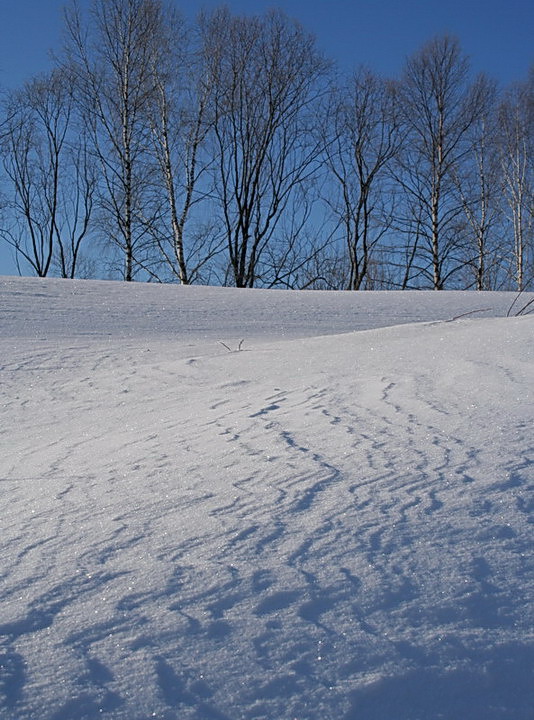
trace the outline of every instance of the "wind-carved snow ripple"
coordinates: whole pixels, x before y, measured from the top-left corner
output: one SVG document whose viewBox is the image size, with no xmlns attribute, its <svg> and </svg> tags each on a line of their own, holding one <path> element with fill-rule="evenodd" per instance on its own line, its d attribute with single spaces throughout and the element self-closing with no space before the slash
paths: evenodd
<svg viewBox="0 0 534 720">
<path fill-rule="evenodd" d="M 110 452 L 94 460 L 101 472 L 75 476 L 64 472 L 88 440 L 69 441 L 65 452 L 55 455 L 48 474 L 18 480 L 37 483 L 35 509 L 19 527 L 26 495 L 21 484 L 8 490 L 14 518 L 2 543 L 3 556 L 9 557 L 1 629 L 5 638 L 0 650 L 5 680 L 0 685 L 8 720 L 14 720 L 24 692 L 46 692 L 35 679 L 46 677 L 46 656 L 58 659 L 49 683 L 57 690 L 55 720 L 69 716 L 131 718 L 133 696 L 139 718 L 158 716 L 171 719 L 296 717 L 391 718 L 395 694 L 416 690 L 416 678 L 423 675 L 439 697 L 450 689 L 446 668 L 466 672 L 470 684 L 481 692 L 512 665 L 503 640 L 516 645 L 514 658 L 530 659 L 523 643 L 529 598 L 517 602 L 528 567 L 522 536 L 530 501 L 526 491 L 532 466 L 528 458 L 514 459 L 515 447 L 497 449 L 492 483 L 480 474 L 493 457 L 492 442 L 471 433 L 469 413 L 454 424 L 443 420 L 462 404 L 435 393 L 431 376 L 355 378 L 338 383 L 332 376 L 313 385 L 272 389 L 251 380 L 215 387 L 208 404 L 174 412 L 171 401 L 162 406 L 143 401 L 143 432 L 125 429 L 117 459 Z M 142 367 L 126 362 L 130 369 L 118 378 L 124 390 L 146 381 Z M 31 640 L 44 648 L 41 659 L 24 655 Z M 526 672 L 514 661 L 520 691 L 526 686 Z M 467 518 L 476 518 L 478 531 L 466 537 Z M 97 447 L 106 429 L 98 428 L 92 437 Z M 422 706 L 420 716 L 432 719 L 433 708 Z M 121 420 L 119 395 L 113 395 L 117 416 Z M 161 366 L 167 394 L 174 392 Z M 481 632 L 490 642 L 480 650 Z M 144 677 L 142 696 L 135 684 Z M 56 666 L 68 667 L 68 678 Z"/>
<path fill-rule="evenodd" d="M 214 409 L 228 409 L 213 422 L 228 447 L 222 464 L 232 488 L 232 502 L 215 506 L 211 513 L 225 524 L 218 541 L 207 540 L 210 554 L 221 580 L 203 595 L 184 593 L 176 606 L 203 653 L 212 658 L 215 645 L 225 643 L 218 652 L 224 659 L 233 637 L 250 637 L 251 647 L 230 677 L 230 687 L 237 687 L 238 669 L 257 662 L 268 676 L 263 685 L 249 688 L 250 698 L 256 698 L 251 718 L 284 711 L 303 712 L 300 697 L 317 698 L 317 708 L 325 700 L 319 687 L 328 688 L 328 707 L 355 718 L 359 707 L 376 701 L 355 694 L 347 705 L 346 685 L 375 671 L 396 646 L 398 677 L 419 665 L 425 668 L 430 682 L 440 683 L 438 669 L 443 652 L 453 664 L 478 659 L 475 639 L 481 626 L 497 634 L 520 620 L 508 599 L 526 569 L 518 557 L 507 575 L 497 575 L 487 557 L 517 536 L 512 528 L 524 506 L 518 501 L 516 514 L 507 518 L 507 531 L 492 524 L 478 536 L 462 540 L 460 556 L 455 541 L 463 533 L 461 515 L 472 513 L 480 492 L 469 493 L 471 485 L 485 481 L 478 474 L 488 448 L 469 443 L 468 418 L 460 419 L 456 434 L 440 427 L 450 408 L 431 396 L 431 383 L 384 378 L 365 388 L 357 384 L 352 388 L 319 387 L 277 392 L 254 404 L 214 404 Z M 465 613 L 466 634 L 462 645 L 442 645 L 449 623 L 458 622 L 458 607 Z M 255 473 L 239 478 L 239 458 L 254 458 Z M 419 648 L 420 633 L 432 634 L 435 654 Z M 195 610 L 202 603 L 212 619 L 206 624 Z M 402 631 L 402 637 L 390 637 L 390 617 Z M 470 565 L 465 560 L 466 547 L 477 560 Z M 470 675 L 474 688 L 483 682 L 477 675 Z M 513 494 L 515 485 L 496 489 Z M 506 661 L 495 655 L 495 667 Z M 347 406 L 346 397 L 359 398 Z M 463 572 L 466 583 L 458 584 Z"/>
</svg>

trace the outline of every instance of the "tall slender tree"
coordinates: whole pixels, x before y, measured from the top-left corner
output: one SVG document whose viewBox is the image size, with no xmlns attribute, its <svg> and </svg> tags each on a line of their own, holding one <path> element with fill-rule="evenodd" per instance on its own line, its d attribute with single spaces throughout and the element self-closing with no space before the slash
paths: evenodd
<svg viewBox="0 0 534 720">
<path fill-rule="evenodd" d="M 392 216 L 391 195 L 385 186 L 386 172 L 389 165 L 399 151 L 401 138 L 396 107 L 396 85 L 375 76 L 368 69 L 360 69 L 345 86 L 332 92 L 331 115 L 328 125 L 325 147 L 326 164 L 334 184 L 328 183 L 327 203 L 334 216 L 341 231 L 349 262 L 347 289 L 355 290 L 363 288 L 373 267 L 373 254 L 380 240 L 390 227 Z"/>
<path fill-rule="evenodd" d="M 220 233 L 213 233 L 205 219 L 193 218 L 196 206 L 211 195 L 212 187 L 210 170 L 214 163 L 206 148 L 206 143 L 211 127 L 208 107 L 211 88 L 203 66 L 203 59 L 189 39 L 191 35 L 196 35 L 174 8 L 163 6 L 160 33 L 151 62 L 150 71 L 154 94 L 149 104 L 148 117 L 151 133 L 151 148 L 156 160 L 158 171 L 154 179 L 154 202 L 161 205 L 161 198 L 165 198 L 159 223 L 149 225 L 149 230 L 160 253 L 164 272 L 185 285 L 202 277 L 203 268 L 220 249 Z M 190 232 L 188 226 L 197 221 Z"/>
<path fill-rule="evenodd" d="M 213 121 L 214 155 L 217 159 L 216 193 L 225 232 L 230 272 L 233 284 L 239 287 L 253 287 L 258 281 L 270 284 L 262 271 L 262 257 L 285 218 L 287 227 L 301 227 L 295 215 L 309 210 L 298 201 L 297 194 L 314 172 L 319 158 L 320 142 L 312 131 L 316 116 L 318 99 L 323 91 L 320 81 L 328 66 L 315 47 L 314 39 L 303 31 L 299 24 L 290 20 L 280 12 L 272 12 L 262 17 L 232 17 L 227 9 L 221 9 L 202 19 L 203 47 L 208 81 L 212 89 L 210 108 Z"/>
<path fill-rule="evenodd" d="M 71 5 L 65 13 L 65 44 L 64 63 L 70 73 L 80 110 L 99 162 L 101 174 L 99 201 L 106 234 L 123 255 L 123 278 L 130 282 L 142 264 L 147 262 L 148 248 L 146 222 L 141 221 L 144 209 L 143 197 L 151 167 L 147 160 L 148 135 L 147 108 L 154 94 L 153 59 L 161 28 L 161 4 L 156 0 L 93 0 L 88 23 L 84 19 L 77 5 Z"/>
<path fill-rule="evenodd" d="M 502 176 L 499 160 L 497 117 L 497 109 L 498 95 L 496 85 L 487 79 L 487 101 L 479 117 L 473 124 L 469 131 L 469 149 L 464 161 L 454 174 L 458 197 L 463 207 L 465 228 L 462 232 L 466 235 L 465 252 L 466 265 L 461 277 L 466 287 L 481 290 L 497 289 L 502 283 L 503 256 L 505 252 L 505 243 L 502 238 Z"/>
<path fill-rule="evenodd" d="M 463 221 L 463 206 L 457 194 L 454 180 L 470 149 L 470 130 L 482 115 L 488 95 L 487 83 L 482 77 L 471 83 L 469 75 L 469 62 L 462 52 L 458 41 L 448 36 L 441 36 L 431 41 L 407 61 L 401 85 L 401 104 L 403 121 L 407 140 L 397 166 L 396 179 L 404 191 L 405 207 L 402 216 L 410 233 L 414 259 L 413 268 L 416 275 L 437 290 L 444 289 L 449 281 L 465 264 L 464 237 L 460 231 Z"/>
<path fill-rule="evenodd" d="M 67 77 L 62 71 L 56 70 L 30 82 L 20 91 L 12 93 L 7 100 L 7 115 L 2 144 L 2 157 L 9 188 L 7 192 L 10 222 L 0 231 L 4 239 L 14 248 L 19 268 L 28 267 L 38 276 L 46 276 L 52 271 L 64 277 L 74 277 L 78 271 L 81 245 L 88 235 L 96 180 L 93 166 L 89 157 L 84 133 L 74 126 L 74 104 Z"/>
<path fill-rule="evenodd" d="M 527 285 L 534 282 L 534 67 L 527 81 L 516 85 L 508 91 L 500 109 L 500 144 L 501 164 L 504 180 L 504 189 L 513 237 L 512 251 L 513 263 L 512 274 L 516 288 L 520 291 L 526 289 Z"/>
</svg>

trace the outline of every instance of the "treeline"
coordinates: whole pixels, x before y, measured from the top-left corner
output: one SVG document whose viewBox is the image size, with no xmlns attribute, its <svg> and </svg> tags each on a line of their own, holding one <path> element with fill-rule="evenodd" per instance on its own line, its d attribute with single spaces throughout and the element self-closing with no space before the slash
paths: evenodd
<svg viewBox="0 0 534 720">
<path fill-rule="evenodd" d="M 163 0 L 95 0 L 85 17 L 74 4 L 65 11 L 63 43 L 52 71 L 3 96 L 0 119 L 0 241 L 12 247 L 20 272 L 65 277 L 100 277 L 264 287 L 335 289 L 531 289 L 534 275 L 533 228 L 534 69 L 526 80 L 502 91 L 488 76 L 473 77 L 466 57 L 454 37 L 436 37 L 410 58 L 397 79 L 385 79 L 364 68 L 344 78 L 318 49 L 313 37 L 279 11 L 256 17 L 233 16 L 226 7 L 201 15 L 193 26 Z"/>
</svg>

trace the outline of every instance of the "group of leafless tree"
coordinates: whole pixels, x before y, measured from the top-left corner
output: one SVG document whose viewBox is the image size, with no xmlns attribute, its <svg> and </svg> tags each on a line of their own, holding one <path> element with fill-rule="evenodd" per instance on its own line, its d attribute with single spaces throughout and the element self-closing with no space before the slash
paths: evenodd
<svg viewBox="0 0 534 720">
<path fill-rule="evenodd" d="M 0 120 L 0 240 L 11 247 L 21 272 L 66 277 L 102 277 L 266 287 L 349 289 L 459 288 L 528 290 L 534 286 L 534 69 L 526 80 L 502 91 L 485 75 L 474 78 L 457 40 L 447 36 L 434 38 L 408 60 L 398 79 L 384 79 L 363 68 L 344 78 L 318 50 L 313 37 L 279 11 L 256 17 L 233 16 L 226 7 L 201 15 L 192 26 L 165 0 L 93 0 L 90 12 L 84 16 L 74 2 L 64 13 L 64 46 L 57 53 L 54 70 L 3 96 Z"/>
</svg>

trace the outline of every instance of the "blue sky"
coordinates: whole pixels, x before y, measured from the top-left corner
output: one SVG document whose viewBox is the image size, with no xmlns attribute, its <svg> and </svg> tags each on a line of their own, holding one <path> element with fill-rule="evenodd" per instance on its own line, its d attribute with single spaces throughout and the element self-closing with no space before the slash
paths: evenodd
<svg viewBox="0 0 534 720">
<path fill-rule="evenodd" d="M 280 7 L 316 35 L 319 46 L 346 70 L 366 63 L 372 70 L 385 75 L 397 75 L 406 57 L 434 35 L 447 32 L 458 36 L 465 53 L 469 55 L 475 72 L 485 71 L 502 84 L 524 79 L 534 60 L 534 0 L 287 0 L 276 3 L 271 0 L 228 0 L 225 4 L 233 11 L 239 13 L 262 12 L 273 7 Z M 0 87 L 16 87 L 30 77 L 50 67 L 49 50 L 60 46 L 61 26 L 61 12 L 66 0 L 0 0 Z M 211 8 L 222 4 L 217 0 L 199 2 L 186 0 L 176 3 L 188 17 L 194 17 L 201 8 Z M 0 274 L 17 272 L 4 249 L 0 247 Z M 81 6 L 87 6 L 90 0 L 80 0 Z"/>
</svg>

